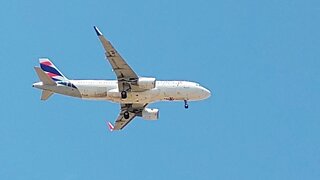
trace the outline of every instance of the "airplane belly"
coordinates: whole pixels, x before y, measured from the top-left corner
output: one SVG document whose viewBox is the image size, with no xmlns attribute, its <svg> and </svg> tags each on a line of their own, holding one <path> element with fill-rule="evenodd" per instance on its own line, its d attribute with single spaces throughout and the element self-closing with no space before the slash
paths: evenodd
<svg viewBox="0 0 320 180">
<path fill-rule="evenodd" d="M 188 95 L 185 91 L 185 89 L 177 87 L 175 88 L 165 88 L 162 90 L 161 91 L 161 100 L 169 101 L 182 100 L 188 99 Z"/>
<path fill-rule="evenodd" d="M 157 100 L 160 93 L 161 92 L 157 89 L 152 89 L 150 90 L 149 90 L 141 92 L 131 92 L 131 98 L 133 102 L 139 103 L 144 102 L 144 103 L 149 102 L 155 101 Z"/>
<path fill-rule="evenodd" d="M 112 101 L 122 103 L 148 103 L 159 100 L 160 90 L 155 88 L 150 90 L 139 92 L 128 92 L 127 94 L 127 98 L 123 99 L 121 97 L 119 92 L 114 92 L 112 91 L 108 93 L 108 96 Z"/>
<path fill-rule="evenodd" d="M 104 87 L 78 87 L 79 90 L 81 94 L 81 97 L 87 99 L 106 99 L 107 97 L 107 89 Z"/>
<path fill-rule="evenodd" d="M 75 88 L 68 87 L 62 86 L 52 86 L 47 90 L 51 90 L 53 92 L 69 96 L 78 97 L 80 98 L 81 96 L 81 94 L 79 90 Z"/>
</svg>

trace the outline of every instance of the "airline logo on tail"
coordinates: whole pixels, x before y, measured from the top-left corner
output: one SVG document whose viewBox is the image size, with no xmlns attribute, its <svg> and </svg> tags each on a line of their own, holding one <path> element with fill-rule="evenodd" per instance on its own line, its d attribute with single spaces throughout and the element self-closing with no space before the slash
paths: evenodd
<svg viewBox="0 0 320 180">
<path fill-rule="evenodd" d="M 58 81 L 66 81 L 68 80 L 55 66 L 49 59 L 45 58 L 41 58 L 39 59 L 40 63 L 40 66 L 43 71 L 50 77 L 53 79 L 51 80 Z"/>
</svg>

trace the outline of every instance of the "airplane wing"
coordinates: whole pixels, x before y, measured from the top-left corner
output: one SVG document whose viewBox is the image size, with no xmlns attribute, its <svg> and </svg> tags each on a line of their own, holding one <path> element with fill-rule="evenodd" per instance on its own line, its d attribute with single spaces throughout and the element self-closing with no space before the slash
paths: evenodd
<svg viewBox="0 0 320 180">
<path fill-rule="evenodd" d="M 149 104 L 120 104 L 121 108 L 120 114 L 119 115 L 116 121 L 114 126 L 110 126 L 113 128 L 110 130 L 120 130 L 124 128 L 127 124 L 137 116 L 141 116 L 142 110 Z M 124 116 L 125 112 L 127 112 L 129 113 L 129 117 L 127 120 Z"/>
<path fill-rule="evenodd" d="M 94 26 L 95 31 L 105 50 L 105 54 L 115 73 L 117 77 L 118 81 L 118 85 L 119 91 L 129 90 L 138 91 L 140 91 L 139 90 L 138 86 L 131 86 L 129 82 L 138 80 L 138 76 L 125 61 L 120 55 L 110 42 L 110 41 L 105 38 L 98 28 Z"/>
</svg>

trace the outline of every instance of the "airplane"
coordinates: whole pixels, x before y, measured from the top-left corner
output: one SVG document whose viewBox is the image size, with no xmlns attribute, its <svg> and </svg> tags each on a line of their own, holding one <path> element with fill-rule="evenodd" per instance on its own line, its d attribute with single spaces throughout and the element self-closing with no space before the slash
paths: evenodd
<svg viewBox="0 0 320 180">
<path fill-rule="evenodd" d="M 189 108 L 188 101 L 196 101 L 206 99 L 211 96 L 211 92 L 197 83 L 188 81 L 160 81 L 153 77 L 146 77 L 138 76 L 120 55 L 110 42 L 101 32 L 96 26 L 93 27 L 104 48 L 106 57 L 111 65 L 114 72 L 115 72 L 117 79 L 115 80 L 71 80 L 64 76 L 52 62 L 47 58 L 39 58 L 40 67 L 34 67 L 35 70 L 40 80 L 32 85 L 34 87 L 42 90 L 41 100 L 47 100 L 51 95 L 55 93 L 78 98 L 92 100 L 104 100 L 114 102 L 120 104 L 120 112 L 114 124 L 108 122 L 108 126 L 111 131 L 120 130 L 124 128 L 132 120 L 136 117 L 141 117 L 146 120 L 157 120 L 159 117 L 159 110 L 154 108 L 147 108 L 148 104 L 160 101 L 183 101 L 185 109 Z"/>
</svg>

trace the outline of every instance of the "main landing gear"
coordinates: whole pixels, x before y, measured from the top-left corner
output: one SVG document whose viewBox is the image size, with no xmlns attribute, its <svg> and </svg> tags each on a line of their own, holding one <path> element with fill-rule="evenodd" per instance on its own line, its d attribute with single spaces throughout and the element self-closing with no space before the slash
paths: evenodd
<svg viewBox="0 0 320 180">
<path fill-rule="evenodd" d="M 184 105 L 185 109 L 188 109 L 189 105 L 188 106 L 187 100 L 184 100 Z"/>
<path fill-rule="evenodd" d="M 128 111 L 125 111 L 124 113 L 124 117 L 125 119 L 129 119 L 130 116 Z"/>
<path fill-rule="evenodd" d="M 122 91 L 121 93 L 121 97 L 122 99 L 126 99 L 127 97 L 127 92 L 126 91 Z"/>
</svg>

